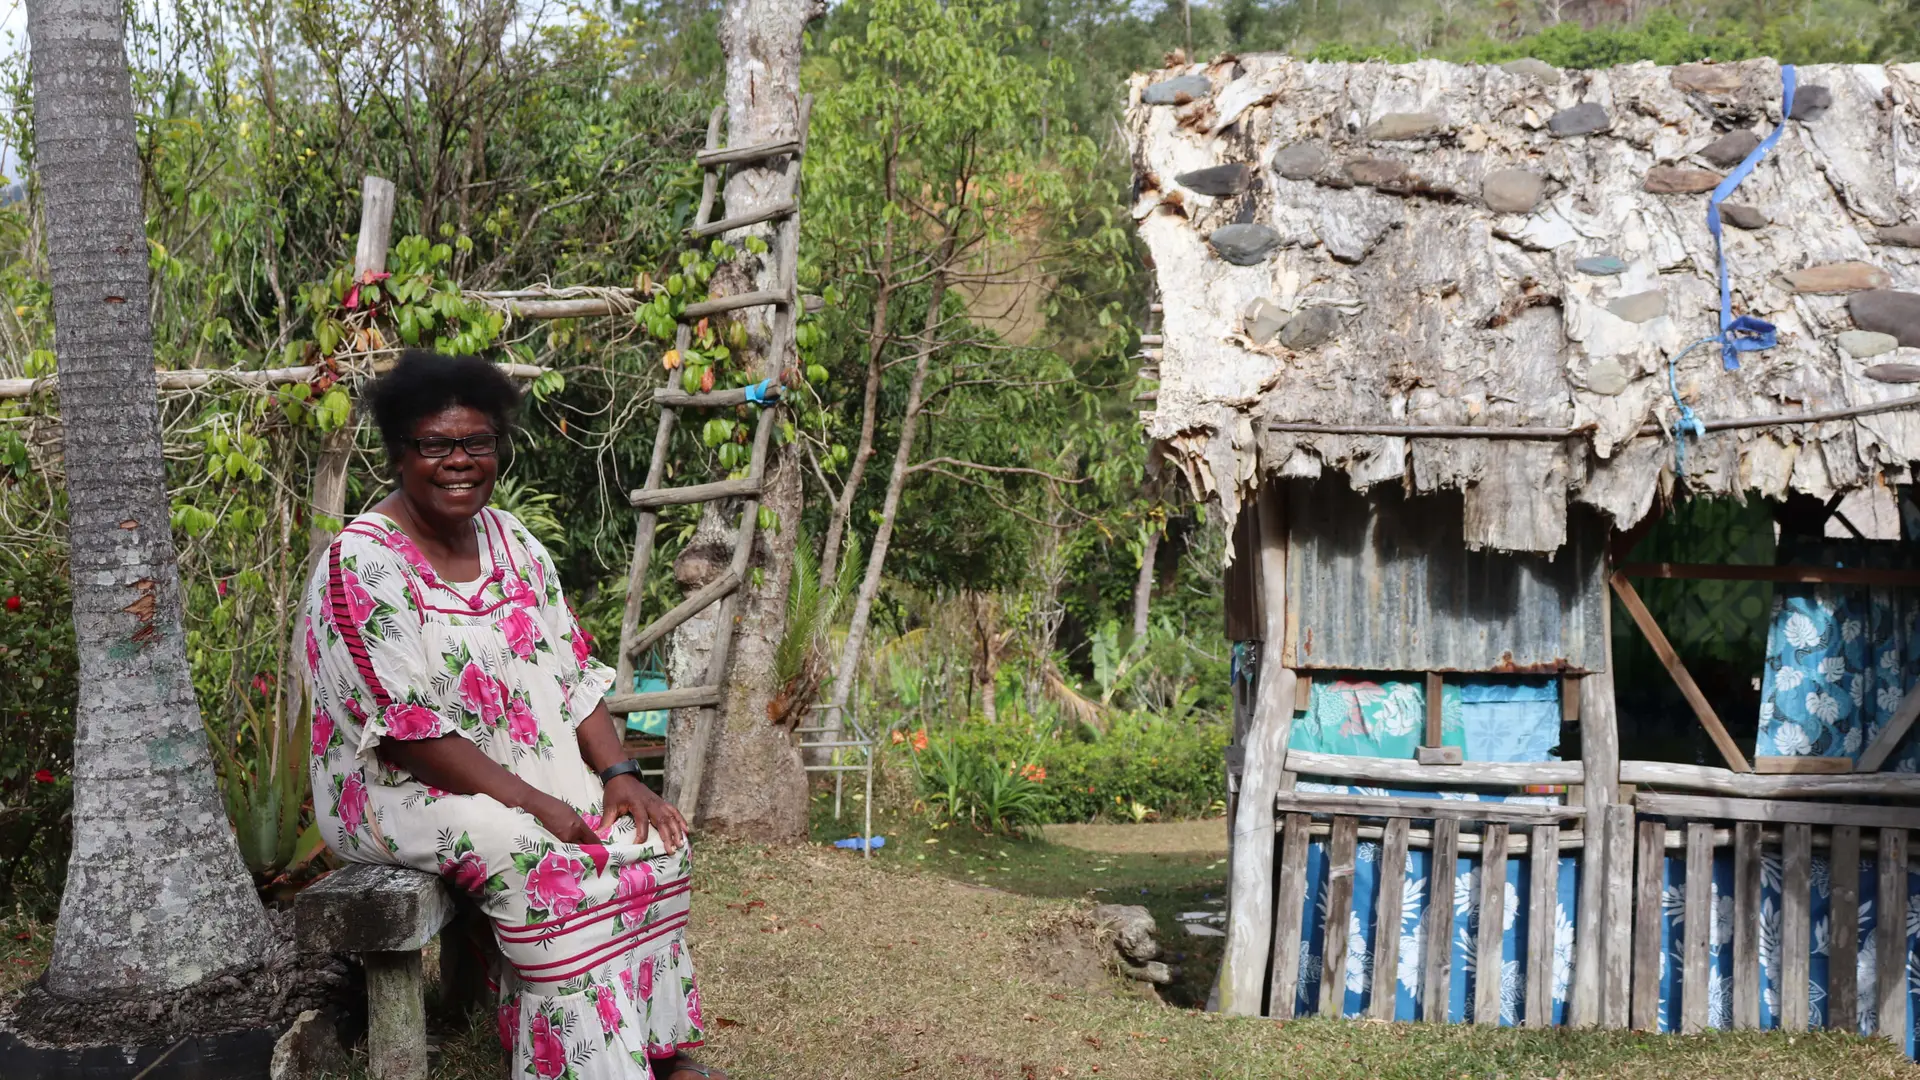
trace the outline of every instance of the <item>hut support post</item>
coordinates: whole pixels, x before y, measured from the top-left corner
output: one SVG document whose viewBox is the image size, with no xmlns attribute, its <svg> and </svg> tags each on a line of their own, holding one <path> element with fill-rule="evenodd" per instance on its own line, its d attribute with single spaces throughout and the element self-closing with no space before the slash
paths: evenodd
<svg viewBox="0 0 1920 1080">
<path fill-rule="evenodd" d="M 1602 919 L 1606 882 L 1614 875 L 1630 875 L 1631 865 L 1609 866 L 1607 854 L 1608 807 L 1618 799 L 1620 758 L 1611 651 L 1611 604 L 1602 605 L 1602 627 L 1607 640 L 1607 670 L 1578 680 L 1564 680 L 1562 690 L 1575 686 L 1581 731 L 1582 791 L 1586 815 L 1582 823 L 1582 853 L 1578 880 L 1573 991 L 1569 1019 L 1574 1027 L 1591 1027 L 1606 1021 L 1612 1026 L 1624 1026 L 1625 1008 L 1607 1008 L 1606 1000 L 1618 996 L 1623 1002 L 1628 988 L 1604 977 L 1605 970 L 1628 971 L 1624 957 L 1609 959 L 1603 947 Z"/>
<path fill-rule="evenodd" d="M 1265 486 L 1253 509 L 1258 515 L 1258 551 L 1240 554 L 1257 558 L 1263 637 L 1257 672 L 1257 695 L 1245 746 L 1244 765 L 1234 827 L 1226 948 L 1218 983 L 1220 1012 L 1228 1014 L 1260 1015 L 1262 990 L 1274 941 L 1275 795 L 1292 787 L 1293 776 L 1283 769 L 1295 702 L 1296 675 L 1281 664 L 1285 629 L 1286 519 L 1279 486 Z M 1273 997 L 1289 1006 L 1282 1015 L 1291 1015 L 1293 987 L 1274 986 Z"/>
</svg>

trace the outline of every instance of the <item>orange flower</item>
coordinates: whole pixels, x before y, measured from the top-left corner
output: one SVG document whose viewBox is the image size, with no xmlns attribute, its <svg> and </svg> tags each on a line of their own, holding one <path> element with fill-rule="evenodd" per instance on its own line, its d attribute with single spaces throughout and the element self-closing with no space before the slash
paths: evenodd
<svg viewBox="0 0 1920 1080">
<path fill-rule="evenodd" d="M 1023 766 L 1019 772 L 1022 778 L 1032 782 L 1043 782 L 1046 778 L 1046 770 L 1040 765 L 1030 763 Z"/>
<path fill-rule="evenodd" d="M 913 749 L 917 752 L 926 750 L 928 743 L 928 736 L 926 730 L 923 728 L 914 733 L 912 740 Z"/>
<path fill-rule="evenodd" d="M 891 736 L 891 742 L 896 745 L 905 742 L 905 738 L 902 732 L 895 730 Z"/>
</svg>

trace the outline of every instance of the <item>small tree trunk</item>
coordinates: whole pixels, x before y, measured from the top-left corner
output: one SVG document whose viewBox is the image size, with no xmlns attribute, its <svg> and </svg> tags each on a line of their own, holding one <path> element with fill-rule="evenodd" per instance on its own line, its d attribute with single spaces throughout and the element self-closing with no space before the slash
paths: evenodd
<svg viewBox="0 0 1920 1080">
<path fill-rule="evenodd" d="M 74 758 L 73 847 L 46 988 L 68 998 L 163 994 L 262 963 L 268 940 L 266 916 L 238 852 L 219 791 L 184 649 L 180 590 L 164 474 L 149 322 L 150 286 L 134 116 L 122 36 L 123 8 L 116 0 L 35 0 L 29 5 L 37 165 L 46 203 L 69 507 L 73 614 L 80 663 Z"/>
<path fill-rule="evenodd" d="M 873 450 L 879 395 L 883 373 L 881 359 L 889 339 L 889 311 L 894 293 L 893 277 L 894 221 L 890 218 L 884 223 L 873 320 L 869 335 L 866 378 L 863 396 L 860 432 L 846 481 L 832 507 L 820 564 L 820 581 L 829 586 L 836 580 L 846 524 Z M 890 200 L 894 197 L 895 155 L 889 152 L 884 172 L 885 195 Z M 897 149 L 899 134 L 895 131 L 889 135 L 889 144 Z M 831 719 L 836 731 L 839 718 L 837 711 Z"/>
<path fill-rule="evenodd" d="M 1154 571 L 1161 530 L 1151 524 L 1143 546 L 1141 560 L 1133 595 L 1132 640 L 1140 640 L 1146 635 L 1149 623 L 1151 594 L 1154 583 Z"/>
<path fill-rule="evenodd" d="M 786 628 L 786 601 L 802 506 L 801 457 L 797 443 L 772 447 L 759 502 L 774 515 L 774 527 L 756 532 L 758 585 L 750 579 L 720 611 L 738 615 L 721 708 L 708 750 L 695 818 L 705 829 L 763 840 L 803 839 L 807 826 L 807 779 L 788 731 L 769 722 L 769 706 L 781 688 L 775 685 L 775 653 Z M 798 132 L 798 77 L 803 28 L 816 13 L 811 0 L 728 0 L 720 32 L 726 55 L 727 145 L 740 146 L 793 138 Z M 727 214 L 740 216 L 788 196 L 795 160 L 764 167 L 735 170 L 725 190 Z M 770 255 L 749 271 L 742 259 L 714 276 L 714 297 L 777 287 L 797 255 L 797 243 L 770 245 Z M 775 375 L 795 361 L 794 343 L 776 336 L 768 308 L 743 313 L 755 355 L 765 357 L 764 372 Z M 717 620 L 693 620 L 678 633 L 674 649 L 701 652 L 712 649 L 713 634 L 728 632 Z"/>
<path fill-rule="evenodd" d="M 934 356 L 939 350 L 935 340 L 947 283 L 943 273 L 936 272 L 931 286 L 920 353 L 910 379 L 908 396 L 881 515 L 868 555 L 866 570 L 858 593 L 837 669 L 829 715 L 836 724 L 845 709 L 864 646 L 865 636 L 877 594 L 904 484 L 908 478 L 916 427 L 922 406 L 925 384 Z M 939 257 L 939 266 L 951 260 L 955 237 L 949 232 Z"/>
</svg>

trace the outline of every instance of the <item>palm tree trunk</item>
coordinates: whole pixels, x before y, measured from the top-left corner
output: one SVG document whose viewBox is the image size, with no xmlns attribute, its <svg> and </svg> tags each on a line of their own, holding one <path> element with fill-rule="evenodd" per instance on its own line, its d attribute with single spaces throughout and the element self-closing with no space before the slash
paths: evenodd
<svg viewBox="0 0 1920 1080">
<path fill-rule="evenodd" d="M 1141 640 L 1146 634 L 1149 626 L 1151 597 L 1160 531 L 1156 522 L 1149 521 L 1149 527 L 1143 546 L 1140 565 L 1133 596 L 1132 623 L 1132 640 Z"/>
<path fill-rule="evenodd" d="M 80 662 L 74 759 L 73 847 L 46 987 L 57 995 L 76 998 L 167 993 L 262 962 L 269 928 L 228 824 L 183 647 L 180 585 L 171 537 L 153 372 L 148 261 L 133 111 L 118 0 L 31 0 L 36 164 L 46 204 L 69 508 L 73 613 Z"/>
</svg>

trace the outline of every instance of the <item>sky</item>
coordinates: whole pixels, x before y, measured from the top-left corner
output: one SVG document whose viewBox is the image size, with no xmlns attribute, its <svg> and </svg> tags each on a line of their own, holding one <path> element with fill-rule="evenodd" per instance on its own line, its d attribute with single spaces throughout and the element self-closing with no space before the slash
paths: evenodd
<svg viewBox="0 0 1920 1080">
<path fill-rule="evenodd" d="M 9 52 L 25 47 L 27 14 L 24 0 L 0 0 L 0 52 Z M 11 147 L 0 147 L 0 175 L 11 181 L 15 179 L 16 161 Z M 11 102 L 0 101 L 0 107 L 11 108 Z"/>
</svg>

